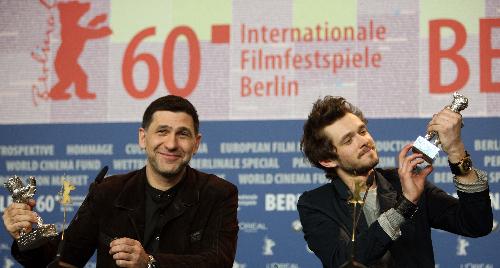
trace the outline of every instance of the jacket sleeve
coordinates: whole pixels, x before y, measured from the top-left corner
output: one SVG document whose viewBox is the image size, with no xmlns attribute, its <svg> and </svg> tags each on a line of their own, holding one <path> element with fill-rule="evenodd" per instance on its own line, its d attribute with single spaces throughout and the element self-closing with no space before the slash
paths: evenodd
<svg viewBox="0 0 500 268">
<path fill-rule="evenodd" d="M 60 240 L 60 235 L 49 239 L 46 243 L 35 249 L 24 251 L 20 251 L 15 239 L 11 247 L 11 253 L 14 258 L 24 267 L 45 267 L 51 262 L 55 259 L 57 250 L 58 244 Z"/>
<path fill-rule="evenodd" d="M 76 221 L 80 223 L 83 220 L 88 219 L 88 217 L 81 217 L 89 213 L 88 208 L 88 201 L 89 197 L 87 197 L 77 213 L 71 224 L 65 232 L 65 245 L 62 249 L 62 261 L 75 265 L 82 268 L 91 256 L 92 256 L 94 249 L 83 249 L 83 244 L 79 244 L 79 241 L 70 239 L 75 232 L 79 232 L 80 236 L 87 238 L 87 233 L 82 233 L 82 225 L 76 226 L 72 223 Z M 57 261 L 56 258 L 57 251 L 61 244 L 61 233 L 57 237 L 51 238 L 45 243 L 39 247 L 31 250 L 24 251 L 20 251 L 16 242 L 14 241 L 11 248 L 11 254 L 17 261 L 25 267 L 46 267 L 52 262 Z M 73 259 L 80 260 L 77 264 Z M 97 228 L 88 228 L 92 230 Z M 67 259 L 73 260 L 68 262 Z M 70 257 L 64 255 L 66 255 L 72 256 Z"/>
<path fill-rule="evenodd" d="M 472 237 L 477 237 L 484 236 L 490 233 L 492 229 L 493 219 L 489 189 L 481 192 L 473 193 L 468 193 L 457 191 L 458 199 L 448 194 L 431 183 L 427 182 L 425 193 L 427 200 L 426 204 L 429 215 L 430 224 L 434 228 L 440 229 L 463 236 Z"/>
<path fill-rule="evenodd" d="M 61 233 L 58 236 L 51 238 L 45 243 L 39 247 L 35 249 L 26 251 L 20 251 L 16 242 L 14 241 L 11 248 L 11 253 L 14 258 L 21 264 L 25 267 L 45 267 L 55 261 L 56 261 L 56 256 L 61 247 L 60 243 L 61 239 Z M 102 181 L 107 172 L 108 168 L 106 165 L 99 173 L 96 177 L 93 183 L 89 186 L 89 193 L 79 209 L 75 217 L 72 222 L 78 219 L 78 215 L 88 213 L 88 206 L 89 200 L 93 198 L 90 194 L 95 186 Z M 87 260 L 92 255 L 91 253 Z M 76 253 L 80 255 L 80 252 Z M 84 262 L 82 266 L 85 264 Z"/>
<path fill-rule="evenodd" d="M 153 254 L 160 267 L 164 267 L 168 268 L 172 267 L 181 268 L 195 267 L 206 268 L 219 268 L 232 267 L 236 253 L 237 233 L 239 228 L 237 218 L 238 196 L 237 188 L 233 185 L 230 185 L 229 190 L 224 190 L 224 194 L 219 194 L 211 212 L 202 236 L 200 248 L 193 252 L 185 254 L 177 254 L 163 253 Z"/>
<path fill-rule="evenodd" d="M 305 192 L 300 198 L 298 202 L 298 210 L 303 228 L 304 236 L 310 249 L 319 257 L 324 267 L 338 267 L 350 259 L 352 245 L 351 238 L 351 226 L 347 226 L 338 219 L 341 217 L 335 217 L 328 215 L 318 206 L 314 205 L 315 202 L 311 202 L 311 193 Z M 361 233 L 357 233 L 356 252 L 355 258 L 357 261 L 367 265 L 377 260 L 383 256 L 392 243 L 391 239 L 384 231 L 376 220 L 367 230 Z"/>
</svg>

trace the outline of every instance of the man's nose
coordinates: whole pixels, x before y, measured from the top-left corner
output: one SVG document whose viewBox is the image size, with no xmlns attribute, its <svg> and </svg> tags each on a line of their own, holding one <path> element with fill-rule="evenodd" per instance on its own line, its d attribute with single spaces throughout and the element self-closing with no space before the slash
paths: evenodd
<svg viewBox="0 0 500 268">
<path fill-rule="evenodd" d="M 177 140 L 175 135 L 173 134 L 169 134 L 171 135 L 166 135 L 164 139 L 163 144 L 168 150 L 175 150 L 177 147 Z"/>
<path fill-rule="evenodd" d="M 357 134 L 356 137 L 358 144 L 360 148 L 366 146 L 368 146 L 370 144 L 370 140 L 368 136 L 369 135 L 363 135 Z"/>
</svg>

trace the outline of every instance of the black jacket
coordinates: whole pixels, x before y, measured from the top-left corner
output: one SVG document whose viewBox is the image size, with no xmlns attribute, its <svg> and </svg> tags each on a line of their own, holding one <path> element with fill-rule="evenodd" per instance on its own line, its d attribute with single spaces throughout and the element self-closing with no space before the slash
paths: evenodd
<svg viewBox="0 0 500 268">
<path fill-rule="evenodd" d="M 434 268 L 434 257 L 431 236 L 431 228 L 436 228 L 464 236 L 473 237 L 484 236 L 491 231 L 493 219 L 490 199 L 488 190 L 472 194 L 458 191 L 459 199 L 454 198 L 431 183 L 427 181 L 422 195 L 418 204 L 419 209 L 411 220 L 405 222 L 401 227 L 402 235 L 393 242 L 376 221 L 368 227 L 364 215 L 361 216 L 357 230 L 356 260 L 370 267 L 425 267 Z M 297 205 L 303 227 L 304 236 L 310 249 L 319 257 L 324 267 L 338 267 L 345 262 L 350 254 L 352 226 L 352 206 L 347 203 L 350 196 L 350 192 L 345 184 L 339 179 L 335 179 L 330 183 L 303 194 L 300 198 Z M 401 193 L 401 184 L 396 169 L 388 170 L 376 169 L 377 196 L 381 214 L 394 206 L 397 198 Z"/>
<path fill-rule="evenodd" d="M 161 267 L 232 267 L 235 255 L 238 229 L 237 216 L 237 188 L 232 184 L 216 176 L 203 173 L 188 167 L 184 182 L 166 212 L 166 223 L 161 232 L 158 252 L 153 254 Z M 146 173 L 144 168 L 127 174 L 108 177 L 103 182 L 92 187 L 86 199 L 65 232 L 65 243 L 60 260 L 82 268 L 97 248 L 97 267 L 115 267 L 113 258 L 109 253 L 109 244 L 113 238 L 128 237 L 143 242 L 145 223 L 145 187 Z M 30 267 L 44 267 L 45 258 L 51 260 L 55 248 L 54 243 L 29 252 L 20 253 L 14 243 L 12 251 L 13 255 L 21 264 Z"/>
</svg>

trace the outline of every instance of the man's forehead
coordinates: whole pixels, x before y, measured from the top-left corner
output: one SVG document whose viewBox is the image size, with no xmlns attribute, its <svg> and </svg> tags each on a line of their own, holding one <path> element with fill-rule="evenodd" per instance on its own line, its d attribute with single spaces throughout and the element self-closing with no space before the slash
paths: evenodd
<svg viewBox="0 0 500 268">
<path fill-rule="evenodd" d="M 337 142 L 345 136 L 352 132 L 357 130 L 360 127 L 365 125 L 361 119 L 355 115 L 351 113 L 347 113 L 347 114 L 337 120 L 325 128 L 325 131 L 330 138 L 335 142 Z"/>
<path fill-rule="evenodd" d="M 152 117 L 152 125 L 164 126 L 168 126 L 174 128 L 183 127 L 187 127 L 194 130 L 194 122 L 191 116 L 184 112 L 161 111 L 156 111 Z"/>
</svg>

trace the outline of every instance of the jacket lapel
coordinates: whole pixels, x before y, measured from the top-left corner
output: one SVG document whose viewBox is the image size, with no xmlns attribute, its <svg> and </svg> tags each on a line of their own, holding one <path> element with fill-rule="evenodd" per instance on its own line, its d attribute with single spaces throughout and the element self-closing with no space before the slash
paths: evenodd
<svg viewBox="0 0 500 268">
<path fill-rule="evenodd" d="M 391 183 L 383 176 L 378 172 L 376 172 L 377 192 L 377 198 L 379 203 L 380 209 L 380 214 L 388 210 L 394 206 L 396 202 L 397 197 L 397 193 L 394 189 Z"/>
<path fill-rule="evenodd" d="M 332 182 L 333 188 L 340 200 L 338 204 L 343 216 L 342 219 L 343 224 L 346 228 L 345 230 L 348 234 L 352 234 L 353 220 L 353 214 L 354 210 L 353 205 L 348 202 L 351 196 L 350 190 L 348 188 L 340 178 L 335 178 Z M 356 211 L 359 213 L 359 210 Z"/>
<path fill-rule="evenodd" d="M 184 179 L 185 180 L 182 186 L 172 202 L 172 204 L 168 208 L 168 212 L 163 223 L 166 224 L 170 221 L 180 216 L 190 207 L 197 203 L 199 199 L 199 186 L 195 183 L 197 183 L 197 179 L 195 174 L 193 170 L 188 166 L 186 168 L 186 173 Z"/>
<path fill-rule="evenodd" d="M 125 210 L 127 214 L 130 223 L 134 231 L 137 240 L 143 242 L 144 237 L 145 223 L 145 194 L 146 172 L 144 167 L 133 177 L 127 182 L 119 196 L 116 200 L 114 204 L 116 208 Z"/>
<path fill-rule="evenodd" d="M 116 200 L 114 204 L 116 208 L 125 210 L 135 235 L 138 241 L 144 242 L 145 220 L 145 184 L 147 180 L 145 168 L 143 168 L 133 177 L 127 182 L 119 196 Z M 197 179 L 193 170 L 188 165 L 186 172 L 185 181 L 169 207 L 163 225 L 174 219 L 182 215 L 187 209 L 195 204 L 199 201 L 199 185 L 197 185 Z"/>
<path fill-rule="evenodd" d="M 349 231 L 348 233 L 352 233 L 353 223 L 354 204 L 348 202 L 352 195 L 350 191 L 343 181 L 339 178 L 334 180 L 335 187 L 338 192 L 341 199 L 341 206 L 345 213 L 346 217 L 344 221 Z M 361 232 L 367 229 L 368 227 L 365 216 L 360 204 L 357 204 L 355 213 L 357 217 L 359 217 L 357 228 L 357 233 Z M 363 198 L 364 192 L 360 192 L 361 198 Z"/>
</svg>

